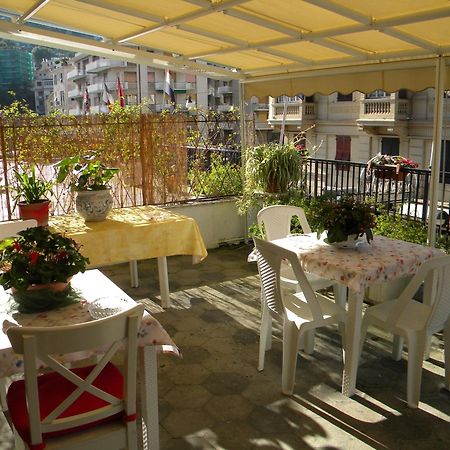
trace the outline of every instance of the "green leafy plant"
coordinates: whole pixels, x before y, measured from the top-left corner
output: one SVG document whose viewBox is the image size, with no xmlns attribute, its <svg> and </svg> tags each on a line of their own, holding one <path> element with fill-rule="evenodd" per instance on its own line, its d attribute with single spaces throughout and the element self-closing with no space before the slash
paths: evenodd
<svg viewBox="0 0 450 450">
<path fill-rule="evenodd" d="M 327 237 L 325 241 L 330 244 L 345 241 L 351 235 L 363 236 L 365 233 L 368 243 L 373 239 L 372 229 L 376 224 L 376 218 L 373 206 L 369 203 L 362 201 L 350 196 L 346 196 L 336 199 L 329 196 L 321 196 L 311 200 L 308 210 L 308 213 L 311 227 L 316 230 L 319 236 L 323 231 L 327 231 Z"/>
<path fill-rule="evenodd" d="M 204 162 L 200 159 L 195 161 L 193 167 L 188 174 L 188 179 L 193 191 L 197 195 L 216 196 L 239 195 L 242 191 L 242 181 L 239 167 L 229 162 L 224 162 L 220 154 L 214 153 L 211 156 L 210 166 L 209 170 L 203 170 Z"/>
<path fill-rule="evenodd" d="M 24 171 L 14 170 L 15 178 L 15 182 L 13 185 L 15 205 L 20 201 L 23 201 L 29 204 L 40 202 L 47 199 L 47 195 L 52 193 L 53 183 L 36 177 L 35 167 L 33 164 L 29 172 Z"/>
<path fill-rule="evenodd" d="M 97 159 L 96 153 L 83 156 L 75 156 L 63 159 L 54 165 L 57 170 L 57 177 L 56 181 L 60 183 L 64 182 L 69 177 L 71 189 L 75 191 L 86 190 L 103 190 L 108 188 L 109 182 L 119 170 L 118 168 L 110 168 Z"/>
<path fill-rule="evenodd" d="M 286 191 L 300 180 L 302 157 L 298 149 L 292 143 L 284 144 L 270 143 L 251 148 L 247 153 L 247 159 L 246 176 L 254 179 L 255 183 L 263 190 L 269 192 L 282 192 Z"/>
<path fill-rule="evenodd" d="M 29 286 L 46 284 L 56 282 L 65 282 L 76 273 L 85 271 L 89 260 L 79 252 L 80 246 L 72 239 L 51 231 L 45 227 L 32 227 L 18 233 L 18 237 L 2 241 L 0 248 L 1 253 L 0 260 L 0 284 L 6 289 L 13 288 L 19 291 L 25 291 Z"/>
</svg>

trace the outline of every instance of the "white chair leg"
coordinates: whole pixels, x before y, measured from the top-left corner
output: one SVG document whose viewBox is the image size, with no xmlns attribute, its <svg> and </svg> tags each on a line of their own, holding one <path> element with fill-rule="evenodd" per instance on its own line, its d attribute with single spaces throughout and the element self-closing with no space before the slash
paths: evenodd
<svg viewBox="0 0 450 450">
<path fill-rule="evenodd" d="M 398 335 L 394 335 L 392 351 L 392 359 L 396 361 L 400 361 L 402 357 L 402 353 L 404 341 L 403 337 Z"/>
<path fill-rule="evenodd" d="M 302 334 L 303 342 L 303 349 L 305 353 L 309 355 L 313 353 L 314 351 L 315 331 L 314 329 L 306 332 Z"/>
<path fill-rule="evenodd" d="M 425 348 L 425 341 L 426 337 L 423 335 L 410 335 L 408 338 L 408 361 L 407 384 L 407 402 L 409 407 L 417 409 L 420 398 L 420 393 L 423 361 Z"/>
<path fill-rule="evenodd" d="M 293 322 L 291 322 L 285 319 L 283 326 L 283 351 L 282 374 L 282 393 L 290 396 L 293 392 L 295 380 L 299 335 L 299 331 Z"/>
<path fill-rule="evenodd" d="M 271 348 L 272 319 L 267 307 L 262 307 L 262 314 L 260 330 L 259 349 L 258 371 L 262 371 L 264 368 L 265 352 Z"/>
</svg>

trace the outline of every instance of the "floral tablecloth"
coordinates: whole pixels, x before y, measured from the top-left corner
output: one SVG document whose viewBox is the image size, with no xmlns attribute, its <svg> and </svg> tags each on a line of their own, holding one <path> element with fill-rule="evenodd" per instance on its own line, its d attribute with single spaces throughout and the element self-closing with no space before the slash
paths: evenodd
<svg viewBox="0 0 450 450">
<path fill-rule="evenodd" d="M 13 352 L 5 330 L 12 325 L 49 327 L 82 323 L 93 320 L 89 311 L 89 303 L 102 296 L 107 296 L 112 299 L 116 298 L 121 308 L 132 307 L 136 303 L 102 274 L 97 270 L 91 270 L 81 274 L 77 274 L 71 283 L 84 294 L 82 287 L 85 284 L 85 299 L 65 307 L 45 312 L 33 314 L 21 314 L 17 312 L 9 312 L 12 305 L 8 294 L 3 291 L 0 295 L 0 323 L 4 332 L 0 332 L 0 378 L 23 372 L 23 361 L 21 357 Z M 138 334 L 138 345 L 142 347 L 150 345 L 157 346 L 158 352 L 180 355 L 178 348 L 158 320 L 145 311 Z M 60 359 L 63 363 L 90 357 L 96 353 L 101 353 L 101 348 L 93 351 L 67 355 Z"/>
<path fill-rule="evenodd" d="M 442 251 L 434 248 L 379 236 L 375 236 L 371 244 L 363 242 L 355 248 L 337 248 L 327 244 L 317 238 L 315 233 L 302 235 L 291 236 L 273 241 L 274 243 L 297 253 L 304 270 L 329 279 L 338 281 L 356 292 L 361 292 L 372 283 L 384 281 L 414 275 L 422 263 L 431 258 L 445 255 Z"/>
</svg>

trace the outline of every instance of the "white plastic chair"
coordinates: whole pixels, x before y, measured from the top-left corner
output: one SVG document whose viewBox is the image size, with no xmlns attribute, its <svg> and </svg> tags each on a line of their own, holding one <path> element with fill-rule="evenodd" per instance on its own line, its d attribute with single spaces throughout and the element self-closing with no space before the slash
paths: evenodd
<svg viewBox="0 0 450 450">
<path fill-rule="evenodd" d="M 0 222 L 0 239 L 16 236 L 18 232 L 22 231 L 28 228 L 36 227 L 38 222 L 34 219 L 28 219 L 26 220 L 10 221 L 4 222 Z"/>
<path fill-rule="evenodd" d="M 260 228 L 264 227 L 265 238 L 269 241 L 286 237 L 291 233 L 291 222 L 293 217 L 297 216 L 304 234 L 311 233 L 311 229 L 306 217 L 304 210 L 300 207 L 291 205 L 271 205 L 260 210 L 257 214 L 257 222 Z M 310 273 L 306 273 L 307 278 L 315 291 L 333 286 L 336 302 L 344 307 L 346 297 L 345 288 L 335 282 Z M 280 279 L 282 287 L 287 289 L 291 289 L 298 292 L 301 288 L 289 264 L 282 263 Z M 260 335 L 266 335 L 265 341 L 268 346 L 265 350 L 269 350 L 271 346 L 271 342 L 272 326 L 271 321 L 267 321 L 261 326 Z M 311 354 L 314 349 L 314 330 L 312 332 L 304 336 L 304 343 L 301 344 L 306 354 Z M 258 370 L 263 370 L 264 366 L 264 352 L 260 353 Z M 262 308 L 264 308 L 264 302 L 262 302 Z"/>
<path fill-rule="evenodd" d="M 342 329 L 345 323 L 345 309 L 319 293 L 315 293 L 301 266 L 295 253 L 269 242 L 253 237 L 256 249 L 258 268 L 261 282 L 262 298 L 267 307 L 263 309 L 262 328 L 267 327 L 266 323 L 274 317 L 283 323 L 283 354 L 282 377 L 282 392 L 291 395 L 294 387 L 297 356 L 301 336 L 306 332 L 324 326 L 335 324 L 340 324 Z M 287 260 L 291 265 L 294 274 L 301 288 L 300 292 L 292 292 L 281 288 L 280 272 L 283 260 Z M 266 347 L 264 340 L 268 338 L 267 334 L 261 333 L 260 340 L 260 358 Z"/>
<path fill-rule="evenodd" d="M 361 352 L 363 346 L 368 326 L 373 325 L 392 333 L 395 337 L 393 351 L 393 358 L 397 360 L 401 359 L 402 343 L 405 338 L 408 349 L 407 395 L 407 402 L 410 407 L 417 408 L 419 402 L 422 371 L 422 365 L 427 344 L 433 334 L 444 330 L 445 356 L 445 378 L 447 390 L 450 386 L 450 322 L 449 318 L 450 314 L 450 255 L 431 259 L 422 264 L 418 271 L 397 299 L 386 301 L 367 309 L 363 319 L 361 337 Z M 430 290 L 432 305 L 418 302 L 412 298 L 423 281 L 425 281 L 425 291 Z"/>
<path fill-rule="evenodd" d="M 120 313 L 106 318 L 76 325 L 53 327 L 10 327 L 7 333 L 15 352 L 24 355 L 24 379 L 12 383 L 8 390 L 7 401 L 16 441 L 16 448 L 51 449 L 132 449 L 137 448 L 136 420 L 137 333 L 144 309 L 142 305 L 136 306 Z M 98 362 L 92 366 L 68 369 L 60 363 L 54 355 L 83 351 L 94 347 L 101 348 L 105 352 Z M 110 359 L 120 350 L 124 364 L 123 376 Z M 37 358 L 52 370 L 38 376 Z"/>
</svg>

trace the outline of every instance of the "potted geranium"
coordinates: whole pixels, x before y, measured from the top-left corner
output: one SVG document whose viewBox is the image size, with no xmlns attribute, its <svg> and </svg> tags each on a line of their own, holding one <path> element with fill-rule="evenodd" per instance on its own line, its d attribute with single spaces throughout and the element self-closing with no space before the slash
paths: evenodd
<svg viewBox="0 0 450 450">
<path fill-rule="evenodd" d="M 72 276 L 79 272 L 85 272 L 89 260 L 80 253 L 80 246 L 72 239 L 55 232 L 50 231 L 47 227 L 30 227 L 18 233 L 17 237 L 2 241 L 0 245 L 0 284 L 5 289 L 12 289 L 13 297 L 19 305 L 19 312 L 35 312 L 62 306 L 73 301 L 69 284 Z"/>
<path fill-rule="evenodd" d="M 369 173 L 374 169 L 377 177 L 385 179 L 389 178 L 401 181 L 405 180 L 406 173 L 401 169 L 408 168 L 417 168 L 419 164 L 414 161 L 399 155 L 387 155 L 379 153 L 369 160 L 367 164 L 367 169 Z"/>
<path fill-rule="evenodd" d="M 337 199 L 325 195 L 311 200 L 308 210 L 308 219 L 313 229 L 316 229 L 319 237 L 325 230 L 327 234 L 325 239 L 325 243 L 342 246 L 351 246 L 355 245 L 359 238 L 365 235 L 368 243 L 373 239 L 372 229 L 376 223 L 376 218 L 373 207 L 374 206 L 369 203 L 350 196 L 344 196 Z"/>
<path fill-rule="evenodd" d="M 37 177 L 34 164 L 29 171 L 23 170 L 14 170 L 15 178 L 12 188 L 14 192 L 14 198 L 15 204 L 18 208 L 20 218 L 24 220 L 29 219 L 36 219 L 39 226 L 45 226 L 48 224 L 50 200 L 46 197 L 52 192 L 53 183 Z"/>
<path fill-rule="evenodd" d="M 88 221 L 100 221 L 105 219 L 112 207 L 113 201 L 111 192 L 111 188 L 108 184 L 111 180 L 118 172 L 118 168 L 107 167 L 104 163 L 100 161 L 95 153 L 83 156 L 77 156 L 66 158 L 55 164 L 57 171 L 57 182 L 61 183 L 68 179 L 71 190 L 77 192 L 76 203 L 77 212 Z"/>
</svg>

